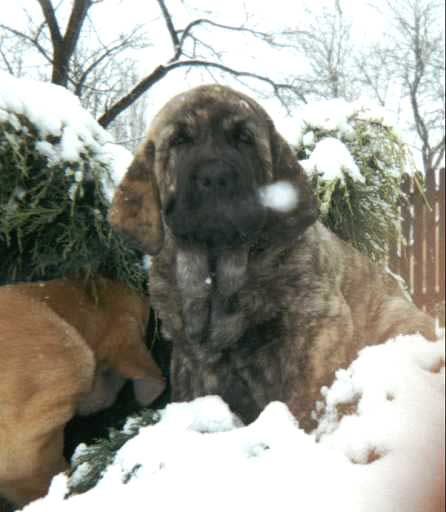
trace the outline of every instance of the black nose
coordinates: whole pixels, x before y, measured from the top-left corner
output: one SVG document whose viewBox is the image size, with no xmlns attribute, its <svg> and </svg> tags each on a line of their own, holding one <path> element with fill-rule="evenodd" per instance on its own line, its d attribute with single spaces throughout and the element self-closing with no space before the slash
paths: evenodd
<svg viewBox="0 0 446 512">
<path fill-rule="evenodd" d="M 220 160 L 209 160 L 198 164 L 192 177 L 198 192 L 204 195 L 230 195 L 234 193 L 238 186 L 238 174 L 234 168 L 229 164 Z"/>
</svg>

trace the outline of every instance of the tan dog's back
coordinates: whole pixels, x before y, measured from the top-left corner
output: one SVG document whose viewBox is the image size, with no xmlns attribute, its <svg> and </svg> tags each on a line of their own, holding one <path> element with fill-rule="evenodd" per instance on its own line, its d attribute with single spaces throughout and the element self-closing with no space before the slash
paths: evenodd
<svg viewBox="0 0 446 512">
<path fill-rule="evenodd" d="M 63 428 L 76 412 L 90 413 L 110 405 L 120 388 L 119 384 L 124 377 L 138 380 L 134 387 L 148 404 L 165 388 L 161 374 L 144 345 L 144 335 L 149 309 L 148 301 L 122 283 L 99 278 L 87 283 L 73 279 L 62 279 L 41 283 L 20 284 L 0 287 L 0 494 L 19 506 L 45 494 L 52 476 L 64 469 L 63 448 Z M 105 377 L 111 371 L 111 379 Z"/>
<path fill-rule="evenodd" d="M 39 302 L 45 304 L 60 317 L 64 319 L 67 323 L 75 328 L 91 345 L 97 337 L 105 328 L 104 321 L 106 321 L 105 316 L 92 297 L 89 292 L 89 288 L 93 289 L 91 284 L 85 284 L 79 279 L 70 279 L 69 278 L 52 280 L 47 282 L 23 283 L 2 287 L 0 292 L 11 289 L 34 302 Z M 94 321 L 86 321 L 86 315 L 91 316 L 92 312 L 94 315 Z"/>
<path fill-rule="evenodd" d="M 13 285 L 14 290 L 31 300 L 45 304 L 61 318 L 76 329 L 94 352 L 97 364 L 113 368 L 126 378 L 141 379 L 152 376 L 161 376 L 160 372 L 149 356 L 143 343 L 144 331 L 149 316 L 149 301 L 123 283 L 103 278 L 99 278 L 86 282 L 79 279 L 64 278 L 46 282 L 19 284 Z M 10 286 L 0 288 L 2 292 Z"/>
<path fill-rule="evenodd" d="M 46 493 L 49 480 L 55 474 L 64 469 L 63 450 L 63 427 L 74 414 L 76 402 L 90 390 L 95 368 L 94 354 L 75 329 L 59 317 L 45 304 L 25 296 L 12 286 L 1 290 L 0 345 L 1 350 L 0 371 L 0 493 L 14 503 L 21 505 Z"/>
</svg>

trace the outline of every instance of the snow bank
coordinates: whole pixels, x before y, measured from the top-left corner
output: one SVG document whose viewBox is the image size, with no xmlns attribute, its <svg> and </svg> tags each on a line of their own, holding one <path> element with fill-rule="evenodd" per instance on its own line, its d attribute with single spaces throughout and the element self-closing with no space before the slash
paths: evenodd
<svg viewBox="0 0 446 512">
<path fill-rule="evenodd" d="M 131 158 L 130 153 L 123 148 L 114 144 L 111 137 L 81 105 L 78 97 L 62 87 L 49 83 L 14 77 L 4 72 L 0 72 L 0 123 L 10 123 L 18 132 L 29 129 L 22 125 L 21 117 L 26 118 L 38 132 L 36 136 L 40 139 L 34 147 L 48 160 L 49 167 L 62 163 L 66 164 L 79 161 L 84 154 L 92 155 L 95 160 L 107 166 L 111 173 L 111 181 L 104 175 L 104 184 L 107 192 L 110 197 L 126 170 Z"/>
<path fill-rule="evenodd" d="M 163 410 L 159 424 L 141 428 L 139 434 L 122 447 L 96 487 L 86 493 L 63 500 L 70 482 L 63 474 L 54 479 L 48 496 L 25 507 L 26 512 L 60 512 L 86 510 L 128 511 L 167 510 L 205 511 L 252 510 L 260 511 L 335 510 L 346 512 L 437 512 L 431 498 L 439 492 L 444 478 L 444 339 L 433 344 L 418 336 L 400 337 L 385 344 L 364 349 L 348 370 L 339 370 L 333 385 L 324 391 L 324 401 L 319 406 L 319 427 L 311 436 L 300 429 L 284 404 L 277 402 L 270 403 L 256 421 L 244 427 L 218 397 L 204 397 L 190 403 L 172 404 Z"/>
</svg>

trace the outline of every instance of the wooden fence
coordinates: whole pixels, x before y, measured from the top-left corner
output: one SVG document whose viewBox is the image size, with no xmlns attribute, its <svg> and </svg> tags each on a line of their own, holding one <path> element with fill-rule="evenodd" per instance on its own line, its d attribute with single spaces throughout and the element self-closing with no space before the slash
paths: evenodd
<svg viewBox="0 0 446 512">
<path fill-rule="evenodd" d="M 390 269 L 404 277 L 414 301 L 420 308 L 437 316 L 444 316 L 445 286 L 445 168 L 435 172 L 428 172 L 426 176 L 426 190 L 425 199 L 415 188 L 415 184 L 407 180 L 403 184 L 404 191 L 408 194 L 409 200 L 408 204 L 402 206 L 402 229 L 404 238 L 408 241 L 407 245 L 400 245 L 393 250 L 389 260 Z"/>
</svg>

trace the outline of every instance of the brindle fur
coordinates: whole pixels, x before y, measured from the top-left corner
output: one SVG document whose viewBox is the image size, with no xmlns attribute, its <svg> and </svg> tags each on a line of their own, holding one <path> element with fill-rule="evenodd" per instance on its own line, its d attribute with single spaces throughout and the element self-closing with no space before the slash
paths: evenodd
<svg viewBox="0 0 446 512">
<path fill-rule="evenodd" d="M 252 421 L 269 401 L 285 401 L 306 430 L 314 427 L 311 412 L 323 386 L 330 383 L 336 369 L 348 365 L 365 344 L 378 343 L 398 334 L 420 332 L 430 339 L 435 339 L 434 322 L 408 301 L 395 279 L 317 222 L 315 201 L 306 177 L 288 145 L 276 131 L 271 120 L 261 107 L 250 98 L 228 88 L 219 86 L 202 86 L 178 96 L 169 102 L 155 118 L 146 141 L 135 159 L 144 170 L 144 179 L 129 172 L 113 205 L 114 211 L 124 218 L 126 205 L 133 203 L 128 184 L 136 191 L 156 182 L 164 220 L 164 245 L 158 256 L 154 258 L 150 273 L 151 301 L 162 322 L 163 334 L 173 342 L 171 376 L 174 401 L 188 400 L 207 394 L 220 394 L 245 422 Z M 299 202 L 291 212 L 273 211 L 259 204 L 258 187 L 283 180 L 290 182 L 298 192 Z M 161 245 L 162 232 L 155 233 L 155 244 L 145 235 L 147 212 L 154 208 L 148 196 L 143 200 L 145 211 L 133 211 L 133 224 L 113 222 L 149 248 Z M 223 185 L 231 189 L 216 196 L 217 184 L 211 185 L 212 201 L 206 199 L 207 179 L 214 171 L 223 177 Z M 240 126 L 249 131 L 250 137 L 237 135 L 237 142 L 231 139 Z M 151 197 L 158 197 L 157 190 L 151 190 Z"/>
</svg>

